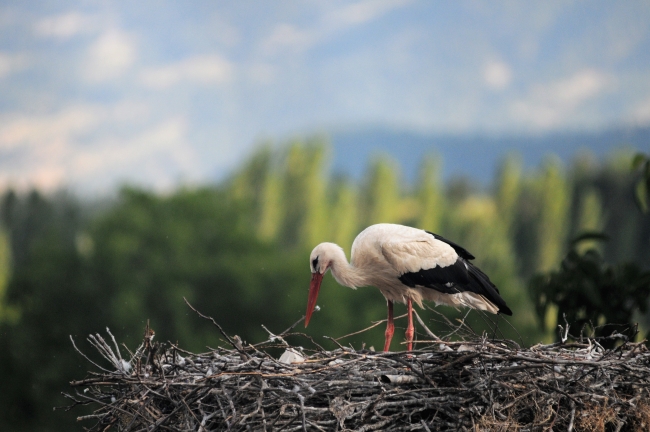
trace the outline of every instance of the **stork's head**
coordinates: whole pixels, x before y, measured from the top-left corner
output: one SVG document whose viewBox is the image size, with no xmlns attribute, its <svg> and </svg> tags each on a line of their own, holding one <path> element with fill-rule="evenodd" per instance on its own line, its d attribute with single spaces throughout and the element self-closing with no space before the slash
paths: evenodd
<svg viewBox="0 0 650 432">
<path fill-rule="evenodd" d="M 317 299 L 323 277 L 327 270 L 333 267 L 334 258 L 338 255 L 342 254 L 342 249 L 337 245 L 333 243 L 321 243 L 312 250 L 310 257 L 310 267 L 312 275 L 311 279 L 305 323 L 305 327 L 307 327 L 316 304 Z"/>
</svg>

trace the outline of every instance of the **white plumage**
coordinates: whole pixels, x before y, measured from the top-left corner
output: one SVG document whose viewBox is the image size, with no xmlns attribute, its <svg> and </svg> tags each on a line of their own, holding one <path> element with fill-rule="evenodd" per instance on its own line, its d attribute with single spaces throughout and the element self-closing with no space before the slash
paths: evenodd
<svg viewBox="0 0 650 432">
<path fill-rule="evenodd" d="M 308 324 L 315 305 L 323 275 L 330 270 L 339 284 L 353 288 L 365 286 L 376 286 L 388 301 L 389 320 L 386 335 L 385 351 L 387 350 L 393 333 L 392 312 L 392 302 L 406 303 L 409 311 L 409 325 L 407 329 L 407 339 L 410 351 L 413 332 L 411 312 L 413 301 L 421 307 L 423 300 L 453 306 L 463 306 L 495 313 L 512 314 L 496 288 L 485 274 L 468 261 L 475 258 L 463 248 L 439 236 L 420 229 L 394 224 L 377 224 L 367 228 L 357 236 L 352 246 L 350 263 L 348 263 L 342 248 L 332 243 L 322 243 L 315 247 L 310 256 L 310 264 L 312 276 L 307 312 L 306 325 Z"/>
</svg>

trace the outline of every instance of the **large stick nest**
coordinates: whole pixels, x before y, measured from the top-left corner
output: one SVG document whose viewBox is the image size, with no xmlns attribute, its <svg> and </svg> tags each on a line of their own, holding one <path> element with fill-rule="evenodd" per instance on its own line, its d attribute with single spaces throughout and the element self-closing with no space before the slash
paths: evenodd
<svg viewBox="0 0 650 432">
<path fill-rule="evenodd" d="M 232 348 L 217 348 L 201 354 L 189 353 L 172 344 L 152 343 L 153 333 L 147 328 L 143 344 L 125 360 L 112 334 L 108 343 L 99 335 L 90 336 L 89 340 L 109 363 L 109 368 L 92 362 L 97 369 L 83 380 L 71 382 L 77 392 L 65 395 L 73 401 L 70 407 L 91 404 L 96 408 L 93 414 L 78 418 L 91 423 L 87 430 L 152 431 L 156 430 L 193 431 L 228 430 L 272 431 L 392 430 L 509 430 L 644 431 L 650 429 L 650 353 L 643 343 L 633 343 L 620 333 L 604 338 L 568 338 L 568 325 L 561 343 L 520 348 L 515 342 L 476 336 L 455 342 L 445 338 L 421 343 L 422 348 L 412 352 L 380 353 L 343 347 L 330 351 L 316 347 L 309 351 L 289 346 L 285 341 L 294 327 L 258 345 L 243 344 L 236 336 L 230 337 L 213 321 Z M 280 360 L 269 355 L 279 347 L 287 350 Z M 616 349 L 605 349 L 603 340 L 618 340 Z"/>
</svg>

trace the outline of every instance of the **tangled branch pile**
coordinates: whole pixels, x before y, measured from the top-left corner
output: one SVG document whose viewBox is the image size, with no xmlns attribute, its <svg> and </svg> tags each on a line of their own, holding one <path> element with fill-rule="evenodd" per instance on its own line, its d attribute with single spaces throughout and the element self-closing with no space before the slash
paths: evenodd
<svg viewBox="0 0 650 432">
<path fill-rule="evenodd" d="M 650 353 L 645 345 L 621 339 L 618 347 L 612 350 L 603 349 L 601 340 L 587 339 L 521 349 L 514 342 L 480 337 L 462 341 L 432 341 L 412 353 L 378 353 L 342 347 L 333 351 L 318 349 L 307 355 L 283 342 L 291 334 L 289 330 L 261 344 L 245 345 L 223 333 L 233 349 L 218 348 L 203 354 L 188 353 L 171 344 L 164 346 L 153 343 L 151 333 L 147 331 L 144 342 L 128 361 L 123 359 L 115 339 L 111 336 L 113 348 L 99 334 L 89 339 L 112 366 L 90 374 L 86 379 L 70 383 L 81 391 L 67 395 L 73 402 L 69 408 L 81 404 L 95 404 L 95 413 L 78 419 L 94 422 L 88 430 L 101 431 L 113 428 L 120 431 L 189 430 L 195 431 L 226 430 L 276 431 L 339 430 L 369 431 L 374 430 L 515 430 L 519 431 L 564 430 L 589 431 L 650 430 Z M 284 346 L 287 350 L 280 361 L 268 354 L 268 348 Z M 618 333 L 609 339 L 623 337 Z"/>
</svg>

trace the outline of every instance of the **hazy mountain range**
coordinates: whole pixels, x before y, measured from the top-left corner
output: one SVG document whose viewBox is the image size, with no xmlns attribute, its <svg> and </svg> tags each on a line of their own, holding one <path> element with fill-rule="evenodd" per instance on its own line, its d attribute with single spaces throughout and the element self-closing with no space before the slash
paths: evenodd
<svg viewBox="0 0 650 432">
<path fill-rule="evenodd" d="M 507 154 L 514 153 L 520 157 L 526 168 L 538 167 L 548 155 L 555 155 L 567 165 L 581 151 L 587 151 L 601 160 L 617 150 L 628 149 L 647 152 L 650 147 L 650 127 L 634 128 L 614 128 L 599 132 L 557 132 L 529 135 L 447 135 L 425 134 L 403 130 L 396 130 L 378 127 L 368 127 L 355 129 L 341 130 L 329 135 L 333 146 L 332 165 L 333 172 L 360 178 L 366 170 L 369 158 L 386 155 L 398 162 L 404 180 L 411 181 L 416 177 L 421 160 L 427 154 L 439 155 L 442 159 L 442 175 L 444 179 L 460 176 L 465 176 L 483 184 L 488 184 L 493 178 L 499 164 Z"/>
</svg>

